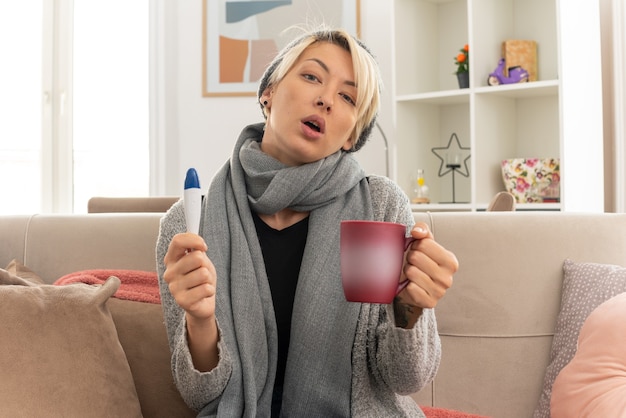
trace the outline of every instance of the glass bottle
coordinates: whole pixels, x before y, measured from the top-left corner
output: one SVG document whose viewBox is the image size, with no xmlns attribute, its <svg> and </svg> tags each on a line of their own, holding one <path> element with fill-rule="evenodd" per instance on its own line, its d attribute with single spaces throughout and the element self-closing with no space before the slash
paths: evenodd
<svg viewBox="0 0 626 418">
<path fill-rule="evenodd" d="M 425 184 L 424 171 L 423 169 L 417 169 L 417 175 L 416 182 L 414 190 L 414 195 L 412 201 L 414 203 L 430 203 L 429 194 L 429 187 Z"/>
</svg>

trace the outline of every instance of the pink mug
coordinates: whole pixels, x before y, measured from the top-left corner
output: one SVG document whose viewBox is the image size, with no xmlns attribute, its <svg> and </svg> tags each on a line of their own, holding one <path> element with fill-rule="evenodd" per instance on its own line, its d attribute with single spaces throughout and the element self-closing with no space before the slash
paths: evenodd
<svg viewBox="0 0 626 418">
<path fill-rule="evenodd" d="M 408 247 L 415 239 L 411 237 L 405 237 L 406 229 L 405 225 L 397 223 L 373 221 L 351 220 L 341 222 L 340 231 L 340 252 L 342 283 L 345 296 L 347 301 L 355 302 L 388 304 L 393 302 L 394 297 L 407 286 L 408 280 L 399 283 L 404 261 L 404 253 Z"/>
</svg>

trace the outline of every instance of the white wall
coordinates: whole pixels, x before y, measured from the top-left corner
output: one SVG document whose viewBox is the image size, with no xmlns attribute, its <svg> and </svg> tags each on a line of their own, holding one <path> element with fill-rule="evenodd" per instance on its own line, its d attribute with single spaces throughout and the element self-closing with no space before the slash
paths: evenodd
<svg viewBox="0 0 626 418">
<path fill-rule="evenodd" d="M 262 115 L 255 97 L 236 97 L 204 98 L 201 93 L 202 71 L 202 0 L 171 1 L 167 0 L 154 0 L 159 26 L 156 30 L 156 45 L 152 45 L 158 68 L 155 72 L 157 96 L 151 114 L 156 116 L 151 124 L 152 135 L 156 140 L 151 151 L 152 158 L 151 195 L 180 195 L 186 169 L 193 166 L 198 170 L 203 188 L 208 186 L 211 178 L 230 156 L 232 146 L 242 127 L 247 124 L 262 121 Z M 395 58 L 391 47 L 392 43 L 393 0 L 360 0 L 361 36 L 379 61 L 385 84 L 379 122 L 390 141 L 389 158 L 385 157 L 385 146 L 380 132 L 374 131 L 369 144 L 356 154 L 368 172 L 387 174 L 397 180 L 394 163 L 393 128 L 394 115 L 390 112 L 393 81 L 391 74 L 391 64 Z M 616 187 L 619 191 L 613 204 L 622 210 L 626 205 L 626 179 L 622 179 L 615 184 L 611 181 L 606 182 L 613 191 L 605 190 L 612 200 Z M 624 129 L 624 117 L 605 119 L 605 125 L 610 124 L 617 130 Z M 616 76 L 615 87 L 620 87 L 623 104 L 625 79 Z M 623 135 L 615 158 L 619 160 L 625 152 Z M 623 175 L 624 169 L 616 167 L 607 176 Z M 605 146 L 615 147 L 615 137 L 605 138 Z M 613 7 L 623 0 L 601 0 L 605 5 L 613 3 Z M 610 19 L 612 13 L 604 13 L 602 20 Z M 620 56 L 622 65 L 626 51 L 622 51 Z M 626 44 L 625 39 L 619 47 L 623 49 Z"/>
<path fill-rule="evenodd" d="M 202 96 L 202 0 L 172 2 L 165 0 L 157 0 L 156 10 L 164 30 L 156 35 L 158 45 L 153 46 L 160 56 L 156 60 L 163 69 L 155 73 L 157 89 L 157 107 L 154 111 L 158 118 L 152 122 L 153 133 L 158 139 L 152 154 L 154 159 L 152 193 L 158 195 L 180 195 L 186 169 L 194 166 L 198 171 L 203 188 L 208 187 L 211 178 L 230 156 L 233 144 L 243 126 L 264 120 L 255 96 L 206 98 Z M 383 67 L 385 81 L 390 91 L 390 41 L 391 9 L 387 1 L 361 0 L 361 34 Z M 367 146 L 363 148 L 361 158 L 368 171 L 385 174 L 384 145 L 381 134 L 376 130 Z M 392 125 L 390 117 L 386 117 L 383 110 L 379 119 L 384 130 L 389 134 Z M 383 106 L 390 102 L 389 94 L 385 94 Z"/>
<path fill-rule="evenodd" d="M 626 168 L 624 162 L 626 158 L 626 7 L 623 0 L 600 0 L 600 9 L 602 26 L 601 30 L 602 42 L 604 135 L 605 211 L 610 212 L 626 212 Z"/>
<path fill-rule="evenodd" d="M 626 160 L 626 7 L 621 0 L 613 0 L 614 20 L 614 46 L 613 50 L 615 57 L 615 64 L 613 68 L 613 79 L 615 95 L 613 106 L 614 121 L 613 125 L 615 132 L 614 141 L 616 145 L 616 151 L 614 163 L 616 167 L 615 204 L 615 212 L 626 212 L 626 168 L 624 163 Z"/>
<path fill-rule="evenodd" d="M 161 63 L 165 65 L 162 95 L 158 105 L 165 109 L 158 113 L 166 120 L 161 122 L 160 131 L 165 157 L 160 163 L 165 165 L 163 169 L 167 175 L 157 177 L 165 185 L 157 185 L 152 188 L 166 195 L 180 195 L 186 171 L 189 167 L 195 167 L 198 171 L 203 188 L 207 187 L 211 178 L 229 157 L 232 145 L 242 127 L 246 124 L 260 121 L 262 116 L 254 97 L 240 98 L 202 98 L 202 0 L 173 2 L 160 0 L 164 21 L 164 43 L 165 56 Z"/>
</svg>

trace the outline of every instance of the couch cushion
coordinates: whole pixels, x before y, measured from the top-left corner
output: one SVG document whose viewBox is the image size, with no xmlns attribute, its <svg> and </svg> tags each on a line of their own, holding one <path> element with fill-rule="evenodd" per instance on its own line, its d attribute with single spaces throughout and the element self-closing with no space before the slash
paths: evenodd
<svg viewBox="0 0 626 418">
<path fill-rule="evenodd" d="M 603 303 L 590 314 L 581 329 L 578 340 L 578 347 L 573 359 L 561 371 L 553 384 L 551 402 L 551 418 L 565 418 L 577 416 L 595 417 L 626 416 L 626 293 L 622 293 Z"/>
<path fill-rule="evenodd" d="M 141 411 L 130 368 L 117 336 L 116 329 L 106 302 L 119 286 L 119 279 L 113 278 L 100 287 L 80 284 L 62 287 L 29 283 L 25 280 L 19 284 L 20 279 L 5 270 L 0 276 L 0 340 L 2 344 L 2 354 L 0 358 L 0 416 L 22 416 L 141 417 Z"/>
<path fill-rule="evenodd" d="M 43 280 L 34 272 L 24 265 L 17 260 L 13 259 L 8 265 L 5 272 L 10 274 L 4 278 L 8 281 L 3 283 L 7 284 L 11 284 L 7 282 L 12 279 L 17 279 L 17 282 L 13 284 L 37 285 L 44 284 Z"/>
<path fill-rule="evenodd" d="M 119 339 L 125 351 L 133 376 L 144 418 L 170 417 L 183 418 L 197 415 L 185 404 L 174 383 L 170 366 L 172 360 L 165 329 L 162 305 L 112 298 L 107 302 L 118 331 Z"/>
<path fill-rule="evenodd" d="M 618 294 L 626 291 L 626 269 L 620 266 L 594 263 L 576 263 L 569 259 L 564 262 L 564 276 L 561 301 L 561 308 L 558 314 L 556 327 L 550 354 L 550 362 L 546 370 L 540 399 L 534 413 L 534 418 L 550 418 L 550 401 L 553 383 L 556 377 L 561 370 L 573 357 L 576 351 L 577 340 L 582 325 L 592 311 L 605 301 Z"/>
<path fill-rule="evenodd" d="M 131 270 L 89 270 L 67 275 L 65 282 L 62 277 L 54 283 L 68 285 L 76 283 L 104 284 L 112 274 L 123 282 L 107 302 L 107 306 L 111 313 L 119 339 L 131 370 L 142 412 L 144 418 L 168 416 L 180 418 L 197 416 L 185 403 L 174 385 L 170 367 L 170 352 L 164 325 L 163 312 L 159 300 L 155 300 L 152 288 L 152 279 L 154 275 L 154 287 L 158 290 L 155 273 Z M 5 270 L 0 269 L 0 284 L 15 284 L 27 286 L 39 285 L 44 283 L 36 273 L 16 260 L 12 260 Z M 147 295 L 141 296 L 136 293 L 142 289 L 147 291 Z M 127 287 L 124 292 L 124 281 Z M 122 291 L 122 297 L 117 296 Z"/>
</svg>

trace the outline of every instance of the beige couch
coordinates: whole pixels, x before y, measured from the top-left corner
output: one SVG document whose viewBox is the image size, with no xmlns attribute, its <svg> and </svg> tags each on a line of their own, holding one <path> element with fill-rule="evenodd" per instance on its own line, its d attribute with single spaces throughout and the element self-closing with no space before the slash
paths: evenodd
<svg viewBox="0 0 626 418">
<path fill-rule="evenodd" d="M 414 396 L 418 403 L 455 409 L 497 417 L 531 417 L 540 395 L 560 303 L 563 263 L 566 258 L 581 261 L 626 265 L 626 214 L 575 214 L 555 212 L 528 212 L 462 213 L 417 213 L 416 219 L 429 223 L 438 241 L 456 253 L 460 266 L 454 285 L 438 306 L 437 313 L 443 346 L 443 359 L 438 375 L 432 385 Z M 131 214 L 45 215 L 0 217 L 0 267 L 5 267 L 13 258 L 18 260 L 50 283 L 65 274 L 85 269 L 123 269 L 156 270 L 154 253 L 160 214 L 137 213 Z M 159 305 L 151 305 L 151 319 L 124 317 L 114 311 L 113 316 L 132 371 L 143 415 L 147 417 L 170 416 L 182 417 L 193 415 L 182 403 L 169 377 L 169 356 Z M 136 332 L 135 322 L 149 331 L 151 335 L 140 342 L 131 335 Z"/>
</svg>

